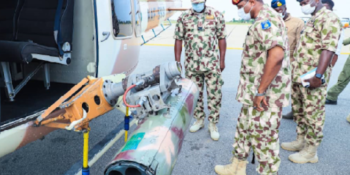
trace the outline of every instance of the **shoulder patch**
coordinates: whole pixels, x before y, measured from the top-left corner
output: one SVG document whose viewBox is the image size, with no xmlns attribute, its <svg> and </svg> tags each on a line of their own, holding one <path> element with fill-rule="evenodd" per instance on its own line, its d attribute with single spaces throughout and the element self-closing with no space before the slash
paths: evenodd
<svg viewBox="0 0 350 175">
<path fill-rule="evenodd" d="M 271 26 L 271 22 L 268 20 L 264 22 L 261 22 L 262 29 L 265 30 L 270 28 Z"/>
<path fill-rule="evenodd" d="M 213 20 L 214 18 L 214 16 L 212 15 L 207 15 L 206 18 L 208 20 Z"/>
</svg>

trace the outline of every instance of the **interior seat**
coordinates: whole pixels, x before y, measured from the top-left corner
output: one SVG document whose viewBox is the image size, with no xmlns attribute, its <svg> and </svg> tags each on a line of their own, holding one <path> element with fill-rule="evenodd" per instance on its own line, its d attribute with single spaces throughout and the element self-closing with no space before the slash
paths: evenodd
<svg viewBox="0 0 350 175">
<path fill-rule="evenodd" d="M 55 63 L 65 65 L 70 64 L 71 60 L 73 25 L 74 0 L 9 0 L 0 2 L 0 60 L 4 79 L 8 95 L 10 100 L 13 101 L 15 96 L 28 81 L 38 72 L 40 68 L 44 68 L 44 83 L 47 90 L 50 86 L 49 63 Z M 39 65 L 30 73 L 23 80 L 16 88 L 13 88 L 9 63 L 18 63 L 29 64 L 34 60 L 39 61 Z"/>
</svg>

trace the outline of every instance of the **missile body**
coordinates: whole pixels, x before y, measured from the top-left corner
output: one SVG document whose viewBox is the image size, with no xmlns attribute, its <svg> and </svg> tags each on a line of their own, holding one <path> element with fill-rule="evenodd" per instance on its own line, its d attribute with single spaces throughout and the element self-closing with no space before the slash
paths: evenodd
<svg viewBox="0 0 350 175">
<path fill-rule="evenodd" d="M 187 132 L 198 99 L 199 91 L 198 87 L 191 81 L 187 79 L 182 79 L 177 83 L 182 85 L 181 91 L 174 90 L 169 97 L 166 102 L 170 106 L 169 110 L 165 109 L 157 112 L 157 114 L 151 115 L 145 118 L 138 126 L 130 137 L 127 142 L 119 151 L 111 162 L 107 166 L 104 173 L 106 175 L 170 175 L 175 165 L 176 161 L 181 149 L 185 134 Z"/>
</svg>

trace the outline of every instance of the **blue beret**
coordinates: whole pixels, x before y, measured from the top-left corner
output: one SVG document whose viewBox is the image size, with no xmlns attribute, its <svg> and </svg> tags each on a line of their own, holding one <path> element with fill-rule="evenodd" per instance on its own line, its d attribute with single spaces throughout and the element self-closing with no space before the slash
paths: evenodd
<svg viewBox="0 0 350 175">
<path fill-rule="evenodd" d="M 272 0 L 271 5 L 272 8 L 277 8 L 286 4 L 285 0 Z"/>
</svg>

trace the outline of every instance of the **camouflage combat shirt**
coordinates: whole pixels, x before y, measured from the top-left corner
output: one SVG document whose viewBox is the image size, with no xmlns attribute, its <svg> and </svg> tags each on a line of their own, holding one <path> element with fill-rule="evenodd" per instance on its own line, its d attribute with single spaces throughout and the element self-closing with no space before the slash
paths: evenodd
<svg viewBox="0 0 350 175">
<path fill-rule="evenodd" d="M 274 47 L 278 46 L 284 49 L 284 57 L 281 69 L 266 91 L 266 98 L 270 107 L 284 107 L 289 105 L 291 90 L 291 79 L 289 45 L 288 43 L 287 30 L 282 18 L 271 8 L 267 5 L 264 5 L 258 15 L 254 24 L 249 29 L 243 47 L 242 59 L 240 73 L 240 80 L 236 99 L 240 102 L 246 105 L 252 106 L 254 98 L 261 81 L 265 64 L 266 64 L 268 56 L 268 51 Z"/>
<path fill-rule="evenodd" d="M 203 72 L 207 71 L 220 72 L 220 60 L 218 42 L 219 39 L 223 39 L 226 37 L 225 28 L 225 20 L 222 14 L 218 11 L 211 7 L 207 6 L 203 13 L 196 13 L 191 9 L 183 13 L 179 18 L 176 26 L 174 38 L 178 40 L 184 40 L 185 52 L 185 69 L 190 71 L 197 72 Z"/>
<path fill-rule="evenodd" d="M 318 65 L 322 50 L 327 50 L 335 52 L 337 49 L 338 43 L 342 28 L 342 24 L 336 14 L 329 10 L 323 7 L 310 19 L 304 27 L 304 29 L 302 32 L 300 41 L 294 54 L 295 61 L 292 62 L 292 68 L 293 82 L 297 83 L 301 83 L 299 77 L 304 74 L 312 70 L 318 66 Z M 329 81 L 331 70 L 329 66 L 324 74 L 327 83 Z M 326 83 L 324 86 L 328 84 Z"/>
</svg>

